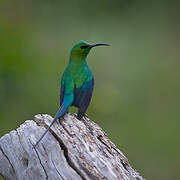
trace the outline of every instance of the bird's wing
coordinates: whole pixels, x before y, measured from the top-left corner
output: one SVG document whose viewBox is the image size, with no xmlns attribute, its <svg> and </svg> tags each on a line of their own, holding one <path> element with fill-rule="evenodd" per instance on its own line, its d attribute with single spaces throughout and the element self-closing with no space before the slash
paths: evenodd
<svg viewBox="0 0 180 180">
<path fill-rule="evenodd" d="M 79 110 L 78 115 L 78 119 L 79 119 L 83 118 L 80 116 L 83 116 L 87 109 L 89 105 L 92 95 L 94 84 L 94 79 L 92 76 L 92 79 L 84 83 L 80 88 L 76 88 L 75 99 L 75 106 L 77 106 Z"/>
<path fill-rule="evenodd" d="M 61 81 L 61 85 L 60 96 L 60 105 L 62 105 L 64 103 L 68 105 L 70 104 L 68 103 L 71 103 L 71 105 L 74 99 L 74 93 L 73 95 L 74 89 L 74 83 L 73 79 L 69 76 L 64 76 Z"/>
<path fill-rule="evenodd" d="M 65 87 L 65 83 L 63 82 L 61 82 L 60 96 L 60 105 L 62 105 L 64 97 Z"/>
</svg>

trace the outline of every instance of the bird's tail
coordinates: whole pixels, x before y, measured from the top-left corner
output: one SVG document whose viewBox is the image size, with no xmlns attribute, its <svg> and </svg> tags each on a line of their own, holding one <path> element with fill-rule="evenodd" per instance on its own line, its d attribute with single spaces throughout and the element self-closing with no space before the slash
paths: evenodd
<svg viewBox="0 0 180 180">
<path fill-rule="evenodd" d="M 54 121 L 55 123 L 57 119 L 64 116 L 67 111 L 69 107 L 68 105 L 68 107 L 64 106 L 64 105 L 63 103 L 57 112 L 53 120 L 42 136 L 40 138 L 34 146 L 34 148 L 35 148 L 46 134 L 54 123 Z"/>
</svg>

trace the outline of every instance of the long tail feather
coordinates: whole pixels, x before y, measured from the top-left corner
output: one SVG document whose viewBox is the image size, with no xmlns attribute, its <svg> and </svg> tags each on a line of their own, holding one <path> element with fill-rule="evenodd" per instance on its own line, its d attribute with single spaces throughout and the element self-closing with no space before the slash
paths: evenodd
<svg viewBox="0 0 180 180">
<path fill-rule="evenodd" d="M 66 112 L 67 112 L 68 108 L 69 107 L 66 107 L 62 104 L 58 111 L 57 112 L 53 120 L 42 136 L 40 138 L 34 146 L 34 148 L 35 148 L 46 134 L 54 123 L 55 122 L 56 122 L 58 118 L 63 117 Z"/>
</svg>

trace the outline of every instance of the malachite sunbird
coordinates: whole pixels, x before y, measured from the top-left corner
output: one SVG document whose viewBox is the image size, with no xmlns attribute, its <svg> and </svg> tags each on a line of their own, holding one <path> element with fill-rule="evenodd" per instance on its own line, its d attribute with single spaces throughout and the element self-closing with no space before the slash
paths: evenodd
<svg viewBox="0 0 180 180">
<path fill-rule="evenodd" d="M 81 40 L 73 46 L 71 50 L 69 62 L 62 76 L 61 82 L 60 99 L 60 107 L 55 116 L 49 127 L 47 129 L 34 146 L 34 147 L 39 144 L 39 143 L 45 135 L 56 120 L 63 117 L 67 112 L 70 107 L 70 106 L 74 106 L 78 108 L 77 119 L 80 119 L 79 120 L 84 116 L 87 109 L 89 105 L 92 95 L 94 84 L 94 77 L 88 65 L 86 60 L 87 56 L 92 48 L 98 46 L 108 46 L 110 45 L 104 43 L 90 44 L 82 40 Z"/>
</svg>

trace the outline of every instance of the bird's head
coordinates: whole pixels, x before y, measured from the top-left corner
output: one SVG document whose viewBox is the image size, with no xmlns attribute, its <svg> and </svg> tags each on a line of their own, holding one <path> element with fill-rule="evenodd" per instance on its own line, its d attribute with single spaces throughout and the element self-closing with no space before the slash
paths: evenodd
<svg viewBox="0 0 180 180">
<path fill-rule="evenodd" d="M 84 60 L 87 56 L 92 48 L 98 46 L 109 46 L 109 45 L 104 43 L 90 44 L 88 42 L 81 40 L 78 42 L 72 47 L 71 52 L 71 58 L 75 59 Z"/>
</svg>

